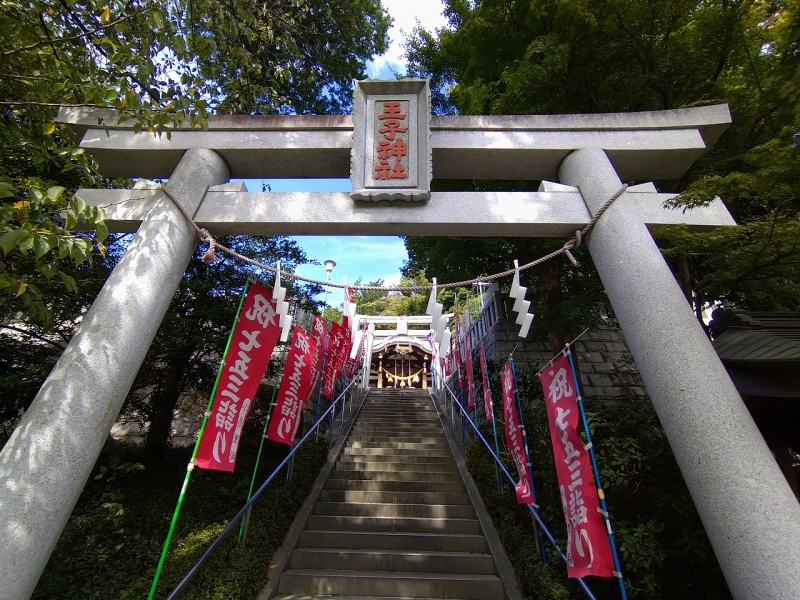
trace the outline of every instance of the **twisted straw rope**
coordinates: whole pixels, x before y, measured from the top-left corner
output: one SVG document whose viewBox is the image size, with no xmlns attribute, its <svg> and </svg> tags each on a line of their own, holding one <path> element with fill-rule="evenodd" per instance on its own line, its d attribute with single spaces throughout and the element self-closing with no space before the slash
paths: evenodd
<svg viewBox="0 0 800 600">
<path fill-rule="evenodd" d="M 162 191 L 173 203 L 196 231 L 201 242 L 210 244 L 202 259 L 207 264 L 211 264 L 218 259 L 217 250 L 257 268 L 275 273 L 278 268 L 256 261 L 218 243 L 208 231 L 198 226 L 176 198 L 168 191 L 167 184 L 161 186 Z M 582 244 L 583 240 L 606 210 L 624 193 L 629 185 L 624 185 L 606 201 L 583 228 L 575 231 L 575 236 L 565 242 L 561 248 L 522 266 L 517 270 L 522 271 L 539 265 L 564 253 L 575 267 L 581 266 L 571 252 Z M 350 285 L 305 277 L 294 273 L 280 271 L 281 278 L 291 279 L 333 288 L 390 292 L 395 291 L 404 291 L 419 292 L 432 290 L 434 285 L 392 286 Z M 475 277 L 474 279 L 436 285 L 437 289 L 465 287 L 480 283 L 490 282 L 514 274 L 517 269 L 511 269 L 491 275 Z"/>
</svg>

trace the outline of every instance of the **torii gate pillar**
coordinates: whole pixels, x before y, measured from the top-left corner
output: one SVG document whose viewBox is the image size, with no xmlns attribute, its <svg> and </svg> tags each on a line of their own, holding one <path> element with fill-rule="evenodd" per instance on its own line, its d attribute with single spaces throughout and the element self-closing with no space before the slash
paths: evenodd
<svg viewBox="0 0 800 600">
<path fill-rule="evenodd" d="M 624 195 L 613 204 L 594 227 L 586 242 L 655 408 L 666 433 L 734 598 L 789 600 L 800 598 L 800 506 L 713 348 L 691 310 L 645 224 L 627 208 Z M 576 150 L 564 159 L 558 171 L 562 182 L 579 188 L 592 214 L 623 185 L 605 152 L 597 147 Z"/>
<path fill-rule="evenodd" d="M 167 197 L 162 195 L 149 211 L 131 244 L 83 319 L 78 333 L 73 337 L 0 455 L 0 509 L 0 582 L 0 600 L 20 600 L 30 597 L 106 440 L 198 242 L 196 232 Z M 227 182 L 230 173 L 225 162 L 212 150 L 194 148 L 187 150 L 169 180 L 170 191 L 190 215 L 196 212 L 209 186 Z"/>
</svg>

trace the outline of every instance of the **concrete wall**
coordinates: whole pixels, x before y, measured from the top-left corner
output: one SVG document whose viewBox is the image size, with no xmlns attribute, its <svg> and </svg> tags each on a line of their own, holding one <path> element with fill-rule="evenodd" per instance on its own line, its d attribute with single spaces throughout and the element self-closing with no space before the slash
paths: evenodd
<svg viewBox="0 0 800 600">
<path fill-rule="evenodd" d="M 578 358 L 584 397 L 589 398 L 601 396 L 636 402 L 648 400 L 647 392 L 632 355 L 620 330 L 608 327 L 588 331 L 575 345 L 575 353 Z M 526 341 L 518 337 L 519 326 L 512 320 L 501 316 L 488 330 L 484 342 L 488 360 L 503 360 L 513 351 L 517 366 L 531 366 L 536 371 L 543 367 L 552 357 L 549 340 L 535 340 L 531 335 Z"/>
</svg>

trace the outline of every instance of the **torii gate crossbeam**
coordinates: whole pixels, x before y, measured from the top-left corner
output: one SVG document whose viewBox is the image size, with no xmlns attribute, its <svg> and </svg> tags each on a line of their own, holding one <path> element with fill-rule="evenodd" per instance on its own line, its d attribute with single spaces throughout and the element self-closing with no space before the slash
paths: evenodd
<svg viewBox="0 0 800 600">
<path fill-rule="evenodd" d="M 345 176 L 350 168 L 354 126 L 350 117 L 224 117 L 213 120 L 206 131 L 174 131 L 170 140 L 116 125 L 108 113 L 100 126 L 97 112 L 62 111 L 60 121 L 72 124 L 84 148 L 95 156 L 106 176 L 170 177 L 168 187 L 185 208 L 213 233 L 413 233 L 425 235 L 562 235 L 576 230 L 625 180 L 678 179 L 723 131 L 731 119 L 726 106 L 649 113 L 504 117 L 443 117 L 430 119 L 429 146 L 433 176 L 445 178 L 559 179 L 561 184 L 544 184 L 539 193 L 463 195 L 445 193 L 417 203 L 359 203 L 340 195 L 275 196 L 244 193 L 239 186 L 224 185 L 229 177 L 302 177 Z M 625 193 L 595 225 L 588 246 L 735 599 L 800 599 L 800 507 L 647 229 L 681 221 L 695 228 L 733 224 L 722 204 L 683 213 L 660 209 L 664 197 L 647 186 Z M 31 595 L 118 413 L 197 242 L 194 232 L 163 194 L 140 183 L 138 190 L 79 191 L 93 203 L 109 206 L 109 222 L 122 231 L 137 229 L 136 237 L 83 320 L 82 324 L 0 456 L 0 600 L 17 600 Z"/>
</svg>

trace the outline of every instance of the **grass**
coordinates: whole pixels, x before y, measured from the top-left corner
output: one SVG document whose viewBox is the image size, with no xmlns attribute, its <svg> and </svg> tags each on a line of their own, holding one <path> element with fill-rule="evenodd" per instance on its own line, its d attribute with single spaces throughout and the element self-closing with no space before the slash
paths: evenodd
<svg viewBox="0 0 800 600">
<path fill-rule="evenodd" d="M 169 449 L 157 458 L 145 456 L 140 449 L 110 443 L 101 456 L 82 496 L 62 535 L 33 595 L 33 599 L 100 599 L 141 600 L 147 597 L 191 453 L 189 448 Z M 234 534 L 225 540 L 180 597 L 199 600 L 252 598 L 269 579 L 269 560 L 281 542 L 326 459 L 328 443 L 325 437 L 309 440 L 297 454 L 292 477 L 288 483 L 282 475 L 271 484 L 254 505 L 246 547 L 240 547 Z M 241 449 L 236 470 L 232 474 L 195 469 L 155 597 L 164 598 L 182 578 L 245 502 L 255 460 L 256 448 L 250 445 Z M 288 453 L 287 446 L 265 445 L 257 481 L 261 483 Z"/>
</svg>

